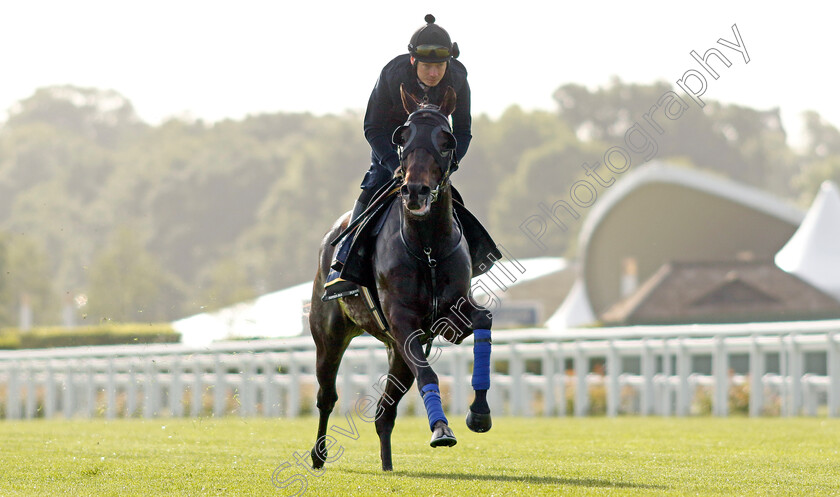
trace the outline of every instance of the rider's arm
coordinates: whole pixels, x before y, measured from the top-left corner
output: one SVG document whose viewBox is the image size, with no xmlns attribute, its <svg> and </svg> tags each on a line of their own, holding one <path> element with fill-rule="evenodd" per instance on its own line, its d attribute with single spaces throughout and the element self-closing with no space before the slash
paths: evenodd
<svg viewBox="0 0 840 497">
<path fill-rule="evenodd" d="M 459 79 L 463 83 L 456 88 L 456 108 L 452 115 L 453 127 L 453 133 L 457 141 L 457 147 L 456 152 L 458 160 L 463 159 L 467 152 L 472 137 L 471 132 L 471 98 L 470 89 L 466 75 L 466 70 L 460 62 L 456 61 L 451 61 L 452 70 L 458 72 L 460 77 L 455 78 L 457 82 Z"/>
<path fill-rule="evenodd" d="M 364 134 L 371 147 L 375 159 L 392 172 L 396 170 L 399 165 L 399 159 L 395 147 L 392 143 L 392 126 L 389 125 L 390 117 L 394 104 L 391 97 L 392 93 L 386 73 L 387 68 L 382 71 L 370 96 L 364 120 Z"/>
<path fill-rule="evenodd" d="M 470 92 L 468 84 L 465 79 L 463 86 L 457 96 L 456 108 L 452 115 L 453 127 L 453 133 L 457 142 L 456 154 L 459 161 L 466 155 L 472 137 L 471 132 Z"/>
</svg>

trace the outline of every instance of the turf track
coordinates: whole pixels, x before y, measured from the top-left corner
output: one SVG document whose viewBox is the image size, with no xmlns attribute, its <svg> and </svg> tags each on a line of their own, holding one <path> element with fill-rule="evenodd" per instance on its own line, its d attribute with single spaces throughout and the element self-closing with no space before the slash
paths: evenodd
<svg viewBox="0 0 840 497">
<path fill-rule="evenodd" d="M 0 422 L 0 495 L 293 495 L 307 485 L 301 496 L 349 496 L 416 495 L 421 496 L 598 495 L 840 495 L 840 420 L 815 419 L 676 418 L 498 418 L 489 434 L 473 434 L 466 429 L 462 419 L 451 419 L 459 443 L 453 448 L 430 449 L 428 426 L 421 418 L 399 418 L 394 438 L 394 473 L 383 474 L 379 469 L 378 442 L 373 426 L 356 417 L 334 417 L 336 445 L 330 455 L 336 458 L 319 477 L 296 465 L 295 453 L 304 454 L 312 445 L 316 424 L 315 418 L 283 419 L 206 418 L 194 420 L 104 420 Z M 272 485 L 273 472 L 276 484 L 287 483 L 284 489 Z M 353 428 L 349 421 L 355 422 L 356 440 L 351 439 Z"/>
</svg>

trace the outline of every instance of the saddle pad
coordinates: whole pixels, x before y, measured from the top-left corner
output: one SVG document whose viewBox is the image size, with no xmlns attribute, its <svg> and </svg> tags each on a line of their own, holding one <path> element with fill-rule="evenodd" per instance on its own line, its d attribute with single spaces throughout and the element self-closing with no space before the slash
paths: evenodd
<svg viewBox="0 0 840 497">
<path fill-rule="evenodd" d="M 383 200 L 380 204 L 356 230 L 348 255 L 341 272 L 341 277 L 369 288 L 375 288 L 373 273 L 370 254 L 372 254 L 376 238 L 383 226 L 389 212 L 399 195 L 395 194 Z"/>
<path fill-rule="evenodd" d="M 472 276 L 475 277 L 489 271 L 492 267 L 494 262 L 502 258 L 502 254 L 498 249 L 493 239 L 480 222 L 461 202 L 454 200 L 453 204 L 456 217 L 462 227 L 464 236 L 468 243 L 472 264 Z"/>
<path fill-rule="evenodd" d="M 376 237 L 382 229 L 390 211 L 394 206 L 399 196 L 395 194 L 383 201 L 379 207 L 358 227 L 340 277 L 370 288 L 375 288 L 374 274 L 370 256 L 373 252 Z M 492 238 L 477 218 L 464 206 L 459 193 L 453 188 L 453 204 L 456 220 L 459 224 L 467 241 L 472 261 L 472 273 L 473 277 L 483 274 L 492 268 L 494 261 L 502 259 L 502 255 Z"/>
</svg>

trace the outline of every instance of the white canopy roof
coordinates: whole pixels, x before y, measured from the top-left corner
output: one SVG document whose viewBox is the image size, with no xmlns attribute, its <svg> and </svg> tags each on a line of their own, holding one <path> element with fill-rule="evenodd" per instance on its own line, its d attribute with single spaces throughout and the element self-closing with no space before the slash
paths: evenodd
<svg viewBox="0 0 840 497">
<path fill-rule="evenodd" d="M 506 258 L 497 262 L 489 272 L 472 279 L 472 296 L 479 304 L 487 297 L 487 289 L 500 298 L 504 300 L 504 293 L 509 288 L 526 282 L 535 280 L 564 270 L 569 266 L 564 258 L 554 257 L 540 257 L 536 258 L 524 259 L 519 260 Z"/>
<path fill-rule="evenodd" d="M 204 346 L 214 341 L 237 338 L 266 337 L 277 338 L 298 336 L 303 332 L 304 307 L 310 300 L 312 289 L 312 281 L 264 295 L 254 300 L 233 305 L 214 312 L 202 313 L 179 320 L 172 323 L 174 329 L 181 334 L 182 343 L 193 346 Z"/>
<path fill-rule="evenodd" d="M 822 184 L 819 192 L 799 228 L 775 257 L 776 264 L 780 269 L 793 274 L 840 300 L 840 191 L 835 183 L 827 181 Z"/>
</svg>

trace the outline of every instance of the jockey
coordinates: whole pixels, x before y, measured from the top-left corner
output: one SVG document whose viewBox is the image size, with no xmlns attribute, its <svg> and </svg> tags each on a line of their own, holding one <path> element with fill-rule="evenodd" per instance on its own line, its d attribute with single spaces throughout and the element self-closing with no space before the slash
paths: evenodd
<svg viewBox="0 0 840 497">
<path fill-rule="evenodd" d="M 397 127 L 405 123 L 408 116 L 404 109 L 400 95 L 400 85 L 404 83 L 406 91 L 425 102 L 439 104 L 447 87 L 453 87 L 457 96 L 457 105 L 452 115 L 453 133 L 457 141 L 456 160 L 462 159 L 466 154 L 471 138 L 470 89 L 467 80 L 467 72 L 463 64 L 456 60 L 459 54 L 457 43 L 452 43 L 448 32 L 436 24 L 434 16 L 430 14 L 425 16 L 426 24 L 414 33 L 408 46 L 408 53 L 397 56 L 383 68 L 370 96 L 364 120 L 364 134 L 371 147 L 371 164 L 361 184 L 362 191 L 352 211 L 350 222 L 354 221 L 365 209 L 378 189 L 390 181 L 400 164 L 396 146 L 392 142 L 392 136 Z M 325 285 L 325 293 L 321 300 L 328 300 L 358 294 L 357 284 L 340 278 L 340 271 L 347 257 L 352 240 L 351 235 L 344 238 L 335 250 L 333 264 Z"/>
</svg>

